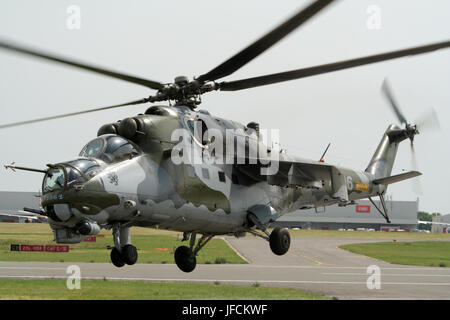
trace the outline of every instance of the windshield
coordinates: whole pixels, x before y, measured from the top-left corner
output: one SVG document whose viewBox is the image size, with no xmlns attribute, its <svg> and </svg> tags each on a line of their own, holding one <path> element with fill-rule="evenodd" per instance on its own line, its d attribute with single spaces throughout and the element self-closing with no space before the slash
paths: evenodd
<svg viewBox="0 0 450 320">
<path fill-rule="evenodd" d="M 43 187 L 43 192 L 45 193 L 53 191 L 60 189 L 63 189 L 65 182 L 65 177 L 64 170 L 61 168 L 52 168 L 50 169 L 49 169 L 44 178 Z"/>
<path fill-rule="evenodd" d="M 108 163 L 116 162 L 124 160 L 129 159 L 139 154 L 138 147 L 133 143 L 126 139 L 119 136 L 110 134 L 106 134 L 99 137 L 93 140 L 86 145 L 82 150 L 79 155 L 82 157 L 90 158 L 94 158 L 102 160 Z"/>
<path fill-rule="evenodd" d="M 90 178 L 97 174 L 100 168 L 100 166 L 98 162 L 92 159 L 78 159 L 72 161 L 66 162 L 70 165 L 76 168 L 86 175 L 86 176 Z"/>
<path fill-rule="evenodd" d="M 81 183 L 85 181 L 80 172 L 76 169 L 69 166 L 66 166 L 67 180 L 67 185 L 69 186 L 73 184 L 74 183 Z"/>
</svg>

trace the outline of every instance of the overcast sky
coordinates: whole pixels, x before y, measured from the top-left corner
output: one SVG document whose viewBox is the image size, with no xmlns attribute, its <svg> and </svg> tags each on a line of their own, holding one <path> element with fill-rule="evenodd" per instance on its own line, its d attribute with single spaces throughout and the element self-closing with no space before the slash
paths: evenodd
<svg viewBox="0 0 450 320">
<path fill-rule="evenodd" d="M 398 122 L 379 91 L 383 80 L 388 77 L 398 101 L 408 120 L 414 121 L 433 106 L 440 117 L 441 131 L 424 133 L 416 137 L 415 144 L 421 178 L 423 193 L 419 198 L 419 210 L 450 214 L 450 147 L 450 48 L 439 51 L 273 85 L 236 92 L 214 92 L 204 95 L 200 107 L 215 115 L 245 123 L 256 121 L 264 128 L 280 129 L 281 144 L 290 154 L 318 160 L 329 141 L 331 145 L 326 158 L 328 162 L 364 171 L 388 124 Z M 311 1 L 236 0 L 218 1 L 205 0 L 139 1 L 44 1 L 4 0 L 0 3 L 0 38 L 12 40 L 116 70 L 163 82 L 171 82 L 176 75 L 197 76 L 210 70 L 287 18 Z M 294 69 L 450 39 L 450 0 L 394 0 L 341 0 L 331 6 L 269 50 L 225 80 L 231 80 Z M 63 66 L 0 51 L 0 123 L 7 123 L 125 102 L 155 93 L 140 86 Z M 48 164 L 76 158 L 84 144 L 95 137 L 99 126 L 145 111 L 148 106 L 141 105 L 9 129 L 0 131 L 0 163 L 5 164 L 15 161 L 20 166 L 43 168 Z M 39 191 L 43 175 L 38 173 L 0 170 L 0 191 Z M 413 192 L 411 180 L 389 186 L 388 192 L 394 200 L 415 200 L 418 196 Z M 412 169 L 409 142 L 400 145 L 393 174 Z M 80 8 L 80 30 L 67 27 L 68 9 L 72 4 Z M 373 6 L 380 11 L 380 30 L 367 23 Z"/>
</svg>

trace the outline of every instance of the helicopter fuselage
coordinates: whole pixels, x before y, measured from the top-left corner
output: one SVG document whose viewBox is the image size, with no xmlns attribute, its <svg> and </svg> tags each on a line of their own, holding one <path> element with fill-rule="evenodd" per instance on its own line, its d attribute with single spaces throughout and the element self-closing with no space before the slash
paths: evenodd
<svg viewBox="0 0 450 320">
<path fill-rule="evenodd" d="M 248 213 L 262 206 L 271 209 L 269 221 L 274 221 L 282 215 L 299 209 L 316 208 L 336 204 L 344 205 L 353 204 L 355 200 L 375 195 L 380 192 L 381 187 L 373 184 L 374 174 L 333 166 L 316 161 L 295 158 L 265 145 L 258 128 L 247 127 L 233 121 L 213 117 L 207 112 L 195 112 L 187 107 L 151 107 L 145 114 L 100 127 L 97 138 L 87 144 L 80 153 L 80 158 L 71 162 L 54 165 L 44 179 L 42 205 L 50 215 L 51 224 L 54 229 L 67 228 L 76 231 L 84 224 L 90 224 L 92 228 L 87 234 L 94 234 L 102 228 L 109 228 L 118 223 L 136 226 L 160 228 L 186 232 L 194 232 L 212 234 L 239 234 L 249 230 Z M 249 164 L 252 154 L 257 154 L 262 149 L 281 165 L 286 162 L 307 161 L 329 172 L 319 180 L 288 185 L 256 172 L 262 168 L 255 163 Z M 52 189 L 58 172 L 62 181 L 56 189 Z M 237 156 L 241 146 L 247 163 Z M 227 137 L 218 143 L 221 131 Z M 216 132 L 213 139 L 205 132 Z M 180 130 L 180 134 L 174 135 L 175 130 Z M 256 166 L 258 170 L 247 170 Z M 223 155 L 231 155 L 227 160 Z"/>
</svg>

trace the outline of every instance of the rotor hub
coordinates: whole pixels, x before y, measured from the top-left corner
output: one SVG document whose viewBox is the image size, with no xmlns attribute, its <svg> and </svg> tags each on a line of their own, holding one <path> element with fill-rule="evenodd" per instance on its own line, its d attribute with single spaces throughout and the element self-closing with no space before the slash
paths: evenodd
<svg viewBox="0 0 450 320">
<path fill-rule="evenodd" d="M 177 76 L 176 78 L 175 76 L 174 83 L 178 86 L 184 86 L 188 84 L 189 82 L 189 80 L 187 76 Z"/>
</svg>

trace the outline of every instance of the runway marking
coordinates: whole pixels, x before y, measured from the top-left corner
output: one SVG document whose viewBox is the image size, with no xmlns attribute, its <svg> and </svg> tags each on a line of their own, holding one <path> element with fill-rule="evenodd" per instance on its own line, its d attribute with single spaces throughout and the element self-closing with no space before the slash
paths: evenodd
<svg viewBox="0 0 450 320">
<path fill-rule="evenodd" d="M 419 276 L 430 277 L 450 277 L 450 274 L 406 274 L 400 274 L 402 273 L 394 274 L 387 274 L 383 273 L 380 275 L 385 276 L 416 276 L 421 277 Z M 324 275 L 357 275 L 366 276 L 369 274 L 365 273 L 321 273 Z"/>
<path fill-rule="evenodd" d="M 240 268 L 267 268 L 284 269 L 282 268 L 291 269 L 357 269 L 366 270 L 368 266 L 343 266 L 321 265 L 316 266 L 288 265 L 283 266 L 281 265 L 266 265 L 244 264 L 234 264 L 212 265 L 206 265 L 200 264 L 197 268 Z M 450 268 L 434 267 L 417 267 L 413 266 L 395 267 L 387 267 L 381 266 L 381 270 L 421 270 L 445 272 L 450 272 Z M 66 270 L 65 268 L 41 267 L 24 267 L 16 266 L 24 262 L 18 262 L 18 264 L 11 266 L 0 266 L 0 269 L 31 269 Z M 86 268 L 99 267 L 103 265 L 111 266 L 111 264 L 105 263 L 75 263 L 78 265 Z M 133 266 L 138 268 L 143 267 L 159 266 L 172 267 L 176 265 L 172 264 L 158 264 L 137 264 Z M 62 264 L 59 262 L 48 262 L 48 264 Z M 68 267 L 71 263 L 66 263 Z"/>
<path fill-rule="evenodd" d="M 124 281 L 138 281 L 161 282 L 213 282 L 244 283 L 256 283 L 254 282 L 263 283 L 286 283 L 290 284 L 294 283 L 303 284 L 343 284 L 366 285 L 366 281 L 361 282 L 347 281 L 311 281 L 307 280 L 303 281 L 299 280 L 241 280 L 219 279 L 169 279 L 147 278 L 127 278 L 105 277 L 82 277 L 81 280 L 101 280 Z M 383 282 L 383 286 L 388 285 L 411 285 L 434 286 L 450 286 L 450 283 L 419 283 L 397 282 Z M 67 279 L 67 276 L 0 276 L 0 278 L 14 278 L 37 279 Z"/>
<path fill-rule="evenodd" d="M 9 267 L 0 267 L 0 269 L 12 269 L 29 270 L 66 270 L 66 268 L 61 268 L 43 267 L 22 267 L 13 266 Z"/>
<path fill-rule="evenodd" d="M 298 256 L 302 257 L 315 263 L 318 265 L 322 265 L 323 263 L 319 261 L 302 254 L 294 250 L 290 253 L 292 253 Z"/>
</svg>

